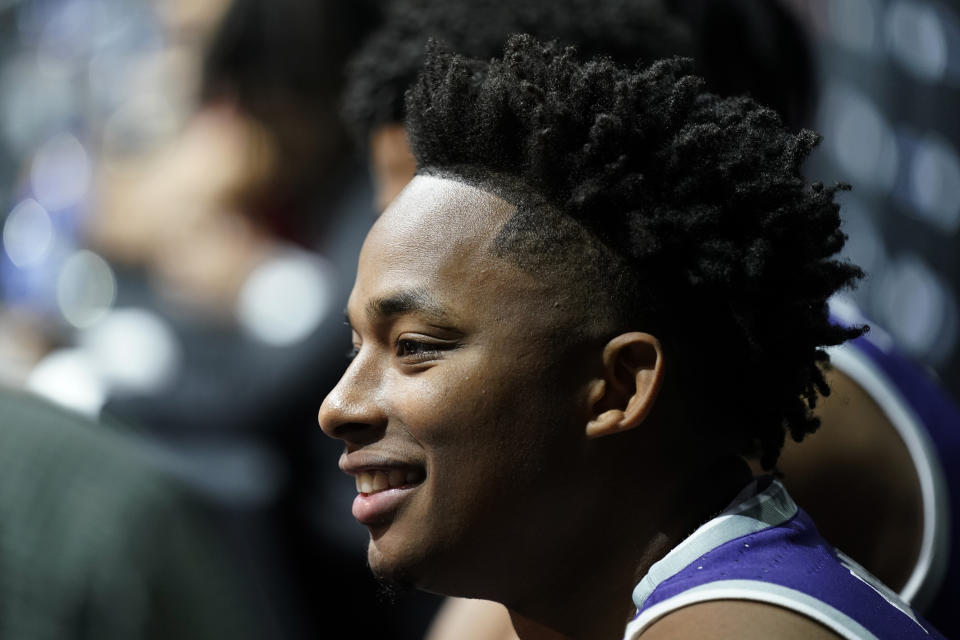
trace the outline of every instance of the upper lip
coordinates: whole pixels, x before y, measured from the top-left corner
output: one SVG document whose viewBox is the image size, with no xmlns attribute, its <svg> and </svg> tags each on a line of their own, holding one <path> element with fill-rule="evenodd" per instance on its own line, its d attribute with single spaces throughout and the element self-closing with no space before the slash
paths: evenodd
<svg viewBox="0 0 960 640">
<path fill-rule="evenodd" d="M 385 455 L 372 452 L 359 451 L 352 453 L 343 453 L 339 460 L 339 467 L 342 472 L 354 476 L 364 471 L 398 469 L 423 469 L 422 465 L 413 462 L 405 461 Z"/>
</svg>

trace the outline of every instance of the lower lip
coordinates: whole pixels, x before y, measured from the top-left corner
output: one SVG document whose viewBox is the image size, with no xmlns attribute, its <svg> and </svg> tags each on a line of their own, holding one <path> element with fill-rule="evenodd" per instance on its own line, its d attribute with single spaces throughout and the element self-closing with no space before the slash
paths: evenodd
<svg viewBox="0 0 960 640">
<path fill-rule="evenodd" d="M 401 503 L 416 489 L 418 485 L 406 487 L 394 488 L 370 494 L 358 494 L 354 500 L 352 507 L 352 514 L 356 520 L 362 524 L 371 526 L 376 525 L 382 525 L 389 516 L 398 509 Z"/>
</svg>

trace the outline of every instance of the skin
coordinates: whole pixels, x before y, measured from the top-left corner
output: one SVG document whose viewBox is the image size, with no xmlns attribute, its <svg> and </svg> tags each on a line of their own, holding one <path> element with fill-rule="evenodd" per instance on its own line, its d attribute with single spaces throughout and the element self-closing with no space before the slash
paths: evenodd
<svg viewBox="0 0 960 640">
<path fill-rule="evenodd" d="M 818 402 L 816 413 L 823 423 L 819 430 L 798 444 L 789 439 L 778 464 L 793 495 L 814 518 L 824 535 L 842 550 L 871 568 L 871 572 L 893 588 L 901 588 L 911 573 L 919 550 L 922 521 L 919 481 L 902 440 L 882 410 L 850 377 L 835 368 L 826 373 L 832 394 Z M 461 637 L 473 640 L 517 640 L 507 609 L 493 602 L 454 599 L 445 604 L 430 631 L 427 640 L 453 640 Z M 662 619 L 646 632 L 643 638 L 676 638 L 676 625 L 702 625 L 703 631 L 690 637 L 705 637 L 722 632 L 748 639 L 764 627 L 737 628 L 738 621 L 764 619 L 776 608 L 760 603 L 725 601 L 700 605 Z M 824 627 L 799 615 L 790 628 L 800 632 L 799 638 L 832 637 Z M 837 485 L 865 498 L 838 504 L 834 497 Z M 903 553 L 890 554 L 888 549 L 901 549 Z"/>
<path fill-rule="evenodd" d="M 481 600 L 473 600 L 450 598 L 443 604 L 429 630 L 425 640 L 519 640 L 506 609 L 497 603 Z"/>
<path fill-rule="evenodd" d="M 832 393 L 818 402 L 816 413 L 822 422 L 820 429 L 799 443 L 789 439 L 778 463 L 791 494 L 815 520 L 821 533 L 837 547 L 854 558 L 887 585 L 897 590 L 905 585 L 919 556 L 923 527 L 922 496 L 918 476 L 906 446 L 895 428 L 881 408 L 856 382 L 839 370 L 833 369 L 826 374 Z M 836 488 L 841 486 L 848 495 L 858 496 L 855 500 L 836 501 Z"/>
<path fill-rule="evenodd" d="M 775 636 L 779 640 L 826 640 L 838 637 L 834 633 L 819 623 L 798 613 L 760 602 L 728 600 L 717 600 L 686 607 L 655 622 L 640 636 L 645 640 L 674 640 L 678 638 L 728 638 L 765 640 Z M 451 599 L 442 608 L 428 634 L 427 640 L 521 640 L 511 623 L 510 611 L 497 603 L 476 600 Z M 525 633 L 522 638 L 548 638 Z M 777 636 L 770 635 L 773 628 L 777 629 Z"/>
<path fill-rule="evenodd" d="M 913 569 L 918 552 L 922 526 L 921 500 L 918 480 L 905 446 L 886 417 L 871 398 L 854 382 L 839 371 L 828 372 L 828 381 L 834 390 L 833 395 L 820 401 L 816 411 L 822 422 L 821 430 L 804 440 L 802 447 L 788 439 L 778 466 L 786 475 L 791 492 L 814 517 L 827 537 L 888 584 L 896 588 L 902 587 Z M 416 166 L 401 124 L 386 124 L 374 129 L 370 138 L 370 158 L 379 210 L 385 208 L 415 176 Z M 837 481 L 826 481 L 826 477 L 835 477 L 838 469 L 851 471 L 841 482 L 850 492 L 868 499 L 852 501 L 861 507 L 856 515 L 848 509 L 837 510 L 833 489 Z M 440 629 L 456 624 L 456 616 L 462 616 L 463 628 L 477 628 L 477 615 L 473 607 L 489 614 L 492 609 L 469 603 L 452 607 Z M 890 555 L 883 550 L 891 548 L 907 549 L 907 553 Z M 872 498 L 883 497 L 885 508 L 877 509 Z M 487 636 L 491 640 L 499 639 L 501 635 L 492 633 Z M 500 622 L 506 617 L 501 609 Z M 459 637 L 455 634 L 435 637 Z"/>
<path fill-rule="evenodd" d="M 356 283 L 347 307 L 357 353 L 343 378 L 322 404 L 318 419 L 325 433 L 346 443 L 340 466 L 346 472 L 405 470 L 418 479 L 372 510 L 359 512 L 371 535 L 368 557 L 373 572 L 436 593 L 494 600 L 505 604 L 520 638 L 619 638 L 633 607 L 629 595 L 638 577 L 704 520 L 721 509 L 741 486 L 746 468 L 718 466 L 672 447 L 677 429 L 672 422 L 663 351 L 655 337 L 640 331 L 613 330 L 570 340 L 570 326 L 583 321 L 559 301 L 564 289 L 491 252 L 492 243 L 514 207 L 496 196 L 454 180 L 419 176 L 401 193 L 372 229 L 361 252 Z"/>
<path fill-rule="evenodd" d="M 729 600 L 717 600 L 689 606 L 663 618 L 653 624 L 640 636 L 645 640 L 674 640 L 678 638 L 702 638 L 750 640 L 768 640 L 773 637 L 779 640 L 832 640 L 840 637 L 816 621 L 798 613 L 760 602 Z"/>
<path fill-rule="evenodd" d="M 420 587 L 449 590 L 455 563 L 447 561 L 449 540 L 459 540 L 467 553 L 469 571 L 493 561 L 485 540 L 510 528 L 512 516 L 535 508 L 526 505 L 549 484 L 576 491 L 573 480 L 561 477 L 572 462 L 576 440 L 571 415 L 584 414 L 573 400 L 582 393 L 545 347 L 554 336 L 550 314 L 536 315 L 530 301 L 546 297 L 535 279 L 491 256 L 488 248 L 497 228 L 513 211 L 508 204 L 458 184 L 428 178 L 411 186 L 412 196 L 397 201 L 375 225 L 361 251 L 357 280 L 347 307 L 358 354 L 341 381 L 320 407 L 319 421 L 326 433 L 346 440 L 347 454 L 341 465 L 351 469 L 402 467 L 422 470 L 427 478 L 395 513 L 371 526 L 370 564 L 374 571 L 389 577 L 413 576 Z M 548 408 L 544 382 L 564 388 L 567 401 Z M 547 526 L 560 504 L 540 504 L 537 519 Z M 479 209 L 495 220 L 495 226 L 479 219 L 472 211 Z M 534 548 L 538 533 L 525 532 Z M 494 520 L 487 514 L 500 511 L 504 517 Z"/>
</svg>

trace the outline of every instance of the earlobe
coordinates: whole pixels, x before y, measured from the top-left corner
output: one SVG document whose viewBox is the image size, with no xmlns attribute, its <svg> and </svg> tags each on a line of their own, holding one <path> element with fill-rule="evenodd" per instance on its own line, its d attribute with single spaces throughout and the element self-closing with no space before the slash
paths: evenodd
<svg viewBox="0 0 960 640">
<path fill-rule="evenodd" d="M 588 397 L 591 403 L 592 417 L 586 426 L 585 433 L 589 438 L 601 437 L 631 429 L 643 423 L 652 409 L 662 384 L 664 366 L 662 346 L 653 335 L 639 332 L 632 332 L 616 336 L 604 347 L 603 358 L 604 379 L 595 381 Z"/>
<path fill-rule="evenodd" d="M 611 409 L 601 413 L 589 421 L 586 427 L 586 434 L 589 438 L 593 438 L 611 434 L 620 431 L 620 426 L 623 422 L 624 412 L 616 409 Z"/>
</svg>

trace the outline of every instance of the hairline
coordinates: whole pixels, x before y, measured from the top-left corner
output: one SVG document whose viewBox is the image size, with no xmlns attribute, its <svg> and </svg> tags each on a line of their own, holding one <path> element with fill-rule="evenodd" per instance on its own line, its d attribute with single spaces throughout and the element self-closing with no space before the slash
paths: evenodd
<svg viewBox="0 0 960 640">
<path fill-rule="evenodd" d="M 624 303 L 620 299 L 624 269 L 632 274 L 627 260 L 563 207 L 553 202 L 534 186 L 512 173 L 487 169 L 484 165 L 465 165 L 443 166 L 428 165 L 417 169 L 416 176 L 427 176 L 455 181 L 490 194 L 502 200 L 514 209 L 495 235 L 490 250 L 493 255 L 511 262 L 526 272 L 555 283 L 559 280 L 568 285 L 573 280 L 579 281 L 575 287 L 567 286 L 567 290 L 579 289 L 582 297 L 590 297 L 592 304 L 588 305 L 583 301 L 575 315 L 592 326 L 581 326 L 582 332 L 588 335 L 613 335 L 612 325 L 622 325 Z M 525 231 L 517 228 L 528 221 L 535 230 L 560 232 L 564 237 L 551 247 L 548 240 L 543 246 L 535 247 L 520 241 L 516 247 L 510 244 Z M 620 275 L 614 275 L 614 270 L 620 270 Z M 596 296 L 601 291 L 607 295 Z M 545 240 L 542 234 L 537 240 Z M 606 282 L 607 278 L 618 282 Z M 597 304 L 599 298 L 605 302 Z M 553 258 L 553 264 L 546 264 Z"/>
</svg>

